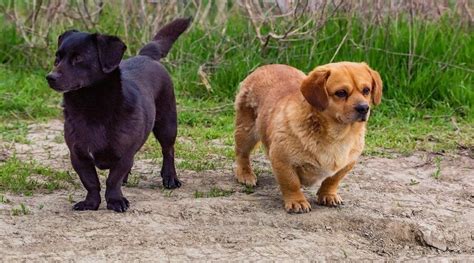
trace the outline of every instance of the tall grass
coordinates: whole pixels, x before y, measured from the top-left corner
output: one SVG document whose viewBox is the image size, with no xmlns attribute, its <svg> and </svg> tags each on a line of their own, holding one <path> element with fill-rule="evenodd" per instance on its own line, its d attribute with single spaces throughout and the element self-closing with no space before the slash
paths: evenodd
<svg viewBox="0 0 474 263">
<path fill-rule="evenodd" d="M 436 22 L 415 22 L 411 30 L 408 22 L 403 20 L 392 22 L 388 25 L 366 25 L 356 17 L 349 19 L 341 18 L 328 21 L 325 27 L 309 39 L 290 42 L 276 42 L 269 44 L 266 50 L 262 50 L 252 31 L 252 27 L 247 20 L 235 16 L 231 21 L 232 27 L 229 26 L 225 36 L 220 36 L 217 32 L 212 34 L 196 28 L 179 42 L 170 58 L 175 63 L 172 70 L 181 92 L 186 95 L 200 97 L 215 96 L 221 98 L 232 98 L 239 83 L 250 71 L 261 65 L 271 63 L 279 63 L 288 64 L 307 72 L 319 65 L 334 61 L 364 61 L 380 72 L 384 81 L 384 98 L 395 106 L 399 104 L 407 104 L 415 107 L 436 107 L 442 104 L 464 115 L 473 108 L 474 94 L 473 78 L 474 66 L 472 58 L 474 54 L 474 39 L 472 33 L 452 26 L 447 18 Z M 212 90 L 206 90 L 203 85 L 195 85 L 200 82 L 200 76 L 196 73 L 201 65 L 207 66 Z M 410 30 L 414 32 L 411 40 L 417 42 L 410 55 Z M 309 23 L 308 28 L 315 26 Z"/>
<path fill-rule="evenodd" d="M 474 64 L 474 36 L 471 24 L 467 23 L 456 14 L 448 14 L 432 19 L 407 13 L 373 19 L 374 15 L 367 18 L 367 14 L 327 7 L 333 14 L 321 20 L 318 13 L 303 13 L 296 16 L 285 16 L 261 17 L 255 21 L 241 8 L 228 8 L 224 20 L 213 22 L 217 15 L 214 6 L 208 14 L 208 21 L 196 16 L 192 29 L 180 38 L 164 62 L 172 73 L 178 96 L 190 99 L 219 101 L 227 103 L 233 99 L 239 83 L 256 67 L 271 63 L 288 64 L 307 72 L 318 65 L 339 61 L 364 61 L 381 73 L 384 83 L 384 103 L 380 111 L 388 115 L 402 112 L 416 118 L 421 117 L 416 109 L 434 109 L 447 115 L 457 115 L 471 120 L 474 116 L 474 86 L 473 82 Z M 29 105 L 28 98 L 43 99 L 49 103 L 57 103 L 57 99 L 52 99 L 43 93 L 47 88 L 42 76 L 52 65 L 57 36 L 65 29 L 74 28 L 118 35 L 123 38 L 128 46 L 127 56 L 134 55 L 151 36 L 156 27 L 148 23 L 156 21 L 145 16 L 142 22 L 132 17 L 128 21 L 139 26 L 129 28 L 122 18 L 126 13 L 118 6 L 106 5 L 92 26 L 80 20 L 73 20 L 51 25 L 41 44 L 36 46 L 25 42 L 24 37 L 5 12 L 0 29 L 0 60 L 5 68 L 0 71 L 0 96 L 9 98 L 8 102 L 0 103 L 0 113 L 15 111 L 32 116 L 38 111 L 42 115 L 48 115 L 49 109 Z M 257 36 L 256 30 L 263 36 L 284 34 L 298 28 L 296 34 L 281 39 L 269 37 L 267 43 Z M 181 8 L 177 15 L 190 15 L 204 8 Z M 163 20 L 169 21 L 172 16 L 163 16 Z"/>
</svg>

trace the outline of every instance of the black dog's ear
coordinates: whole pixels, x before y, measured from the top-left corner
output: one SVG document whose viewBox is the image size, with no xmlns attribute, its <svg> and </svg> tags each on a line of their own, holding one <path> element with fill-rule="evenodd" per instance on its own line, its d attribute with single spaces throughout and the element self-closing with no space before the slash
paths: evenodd
<svg viewBox="0 0 474 263">
<path fill-rule="evenodd" d="M 99 59 L 102 69 L 103 73 L 109 73 L 116 69 L 119 65 L 124 53 L 126 49 L 126 46 L 118 37 L 105 35 L 95 34 L 96 40 Z"/>
<path fill-rule="evenodd" d="M 64 40 L 65 39 L 72 34 L 78 32 L 80 32 L 74 29 L 72 30 L 70 30 L 66 31 L 58 37 L 58 48 L 61 45 Z"/>
</svg>

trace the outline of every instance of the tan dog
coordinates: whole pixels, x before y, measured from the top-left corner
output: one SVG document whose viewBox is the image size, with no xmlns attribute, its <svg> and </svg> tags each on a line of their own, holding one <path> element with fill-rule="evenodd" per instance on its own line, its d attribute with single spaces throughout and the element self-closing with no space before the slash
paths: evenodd
<svg viewBox="0 0 474 263">
<path fill-rule="evenodd" d="M 337 193 L 338 186 L 343 177 L 351 170 L 363 150 L 366 125 L 370 112 L 370 105 L 380 104 L 382 95 L 382 82 L 379 74 L 364 63 L 340 62 L 317 67 L 307 76 L 301 71 L 286 65 L 269 65 L 258 68 L 243 81 L 235 103 L 236 111 L 235 146 L 236 156 L 236 177 L 238 181 L 250 186 L 256 185 L 257 178 L 252 171 L 249 158 L 250 153 L 259 140 L 263 142 L 273 170 L 282 192 L 285 208 L 289 212 L 309 212 L 311 208 L 300 187 L 321 183 L 318 193 L 317 203 L 322 205 L 333 206 L 341 204 L 342 200 Z"/>
</svg>

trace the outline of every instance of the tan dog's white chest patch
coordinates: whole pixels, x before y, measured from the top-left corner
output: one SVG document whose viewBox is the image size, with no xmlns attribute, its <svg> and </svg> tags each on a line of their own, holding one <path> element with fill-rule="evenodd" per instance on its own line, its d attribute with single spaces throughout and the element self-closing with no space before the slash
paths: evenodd
<svg viewBox="0 0 474 263">
<path fill-rule="evenodd" d="M 304 186 L 319 185 L 325 179 L 334 175 L 339 171 L 351 163 L 356 161 L 360 155 L 362 151 L 364 143 L 364 132 L 363 130 L 359 136 L 354 136 L 351 132 L 351 136 L 343 137 L 333 141 L 332 143 L 326 143 L 320 139 L 306 138 L 300 138 L 300 143 L 304 146 L 304 150 L 291 156 L 291 162 L 296 169 L 299 177 Z"/>
</svg>

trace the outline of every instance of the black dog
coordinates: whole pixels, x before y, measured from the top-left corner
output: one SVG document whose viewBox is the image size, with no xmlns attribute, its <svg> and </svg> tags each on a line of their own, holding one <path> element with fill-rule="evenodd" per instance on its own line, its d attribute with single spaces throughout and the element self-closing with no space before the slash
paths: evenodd
<svg viewBox="0 0 474 263">
<path fill-rule="evenodd" d="M 63 33 L 58 39 L 58 49 L 56 53 L 55 68 L 46 78 L 51 88 L 64 94 L 63 99 L 65 121 L 64 130 L 65 140 L 70 152 L 71 163 L 87 191 L 86 199 L 73 205 L 74 210 L 97 210 L 101 202 L 100 191 L 100 184 L 95 167 L 102 169 L 111 169 L 106 183 L 105 197 L 108 209 L 120 212 L 126 211 L 130 202 L 122 195 L 121 186 L 126 181 L 133 164 L 134 156 L 145 142 L 152 131 L 162 147 L 163 161 L 161 174 L 165 188 L 176 188 L 181 186 L 181 182 L 177 179 L 174 163 L 174 145 L 177 133 L 177 118 L 175 97 L 171 78 L 165 69 L 158 61 L 167 55 L 172 45 L 190 24 L 190 19 L 177 19 L 162 28 L 150 43 L 141 49 L 138 56 L 121 61 L 126 46 L 118 37 L 105 35 L 84 33 L 73 30 Z"/>
</svg>

